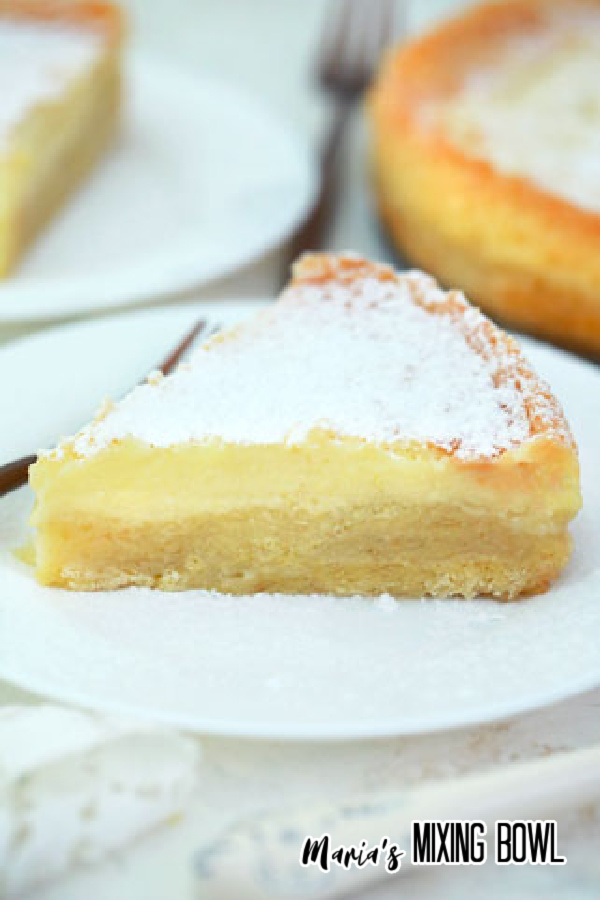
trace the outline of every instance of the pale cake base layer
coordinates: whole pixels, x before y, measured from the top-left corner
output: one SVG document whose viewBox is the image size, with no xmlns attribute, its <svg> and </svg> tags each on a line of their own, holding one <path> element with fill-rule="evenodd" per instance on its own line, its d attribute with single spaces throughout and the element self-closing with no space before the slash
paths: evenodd
<svg viewBox="0 0 600 900">
<path fill-rule="evenodd" d="M 571 544 L 565 527 L 578 503 L 576 461 L 572 455 L 538 442 L 523 453 L 506 454 L 494 463 L 465 464 L 436 451 L 399 454 L 350 441 L 317 439 L 313 444 L 296 447 L 213 445 L 170 450 L 151 449 L 128 441 L 85 460 L 44 458 L 31 469 L 31 482 L 38 498 L 32 521 L 36 528 L 36 572 L 41 583 L 84 590 L 140 585 L 172 590 L 203 588 L 238 594 L 260 592 L 355 594 L 368 595 L 387 593 L 400 597 L 489 595 L 507 599 L 544 590 L 565 564 Z M 539 458 L 551 453 L 541 474 Z M 106 497 L 111 497 L 111 510 L 107 513 Z"/>
<path fill-rule="evenodd" d="M 114 589 L 132 585 L 174 590 L 200 588 L 235 594 L 266 592 L 378 595 L 385 592 L 398 597 L 492 596 L 506 599 L 544 591 L 566 563 L 571 545 L 567 534 L 532 537 L 501 527 L 493 518 L 466 516 L 457 507 L 439 507 L 433 510 L 361 507 L 317 517 L 299 509 L 294 516 L 276 510 L 255 508 L 219 517 L 201 517 L 183 522 L 165 520 L 149 526 L 126 526 L 120 521 L 58 523 L 44 539 L 45 565 L 38 570 L 43 582 L 80 590 Z"/>
<path fill-rule="evenodd" d="M 8 274 L 37 235 L 91 170 L 113 140 L 118 126 L 120 102 L 120 82 L 118 49 L 106 53 L 90 72 L 75 81 L 59 101 L 36 107 L 21 126 L 15 129 L 14 136 L 4 151 L 0 150 L 0 182 L 5 198 L 0 207 L 0 276 Z"/>
</svg>

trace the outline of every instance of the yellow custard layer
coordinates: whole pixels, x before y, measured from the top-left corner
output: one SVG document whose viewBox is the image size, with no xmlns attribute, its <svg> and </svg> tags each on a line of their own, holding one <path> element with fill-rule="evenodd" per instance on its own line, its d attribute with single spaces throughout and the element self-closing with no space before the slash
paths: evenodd
<svg viewBox="0 0 600 900">
<path fill-rule="evenodd" d="M 577 459 L 573 450 L 539 439 L 491 461 L 467 463 L 435 449 L 396 450 L 315 431 L 300 445 L 189 444 L 172 448 L 152 448 L 129 438 L 81 460 L 67 446 L 59 457 L 45 456 L 31 468 L 30 479 L 37 500 L 31 523 L 36 527 L 36 573 L 41 583 L 79 589 L 108 589 L 134 584 L 172 589 L 203 588 L 235 593 L 265 591 L 379 594 L 385 592 L 398 596 L 492 595 L 507 598 L 544 589 L 565 563 L 571 546 L 566 527 L 580 506 Z"/>
</svg>

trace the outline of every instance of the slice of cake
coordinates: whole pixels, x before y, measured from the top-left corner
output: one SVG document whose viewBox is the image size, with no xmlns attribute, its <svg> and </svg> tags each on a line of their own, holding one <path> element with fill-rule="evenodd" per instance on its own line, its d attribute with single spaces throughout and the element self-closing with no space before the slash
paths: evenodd
<svg viewBox="0 0 600 900">
<path fill-rule="evenodd" d="M 119 112 L 121 19 L 118 10 L 109 3 L 44 0 L 0 0 L 0 276 L 7 274 L 39 231 L 105 150 L 116 130 Z"/>
<path fill-rule="evenodd" d="M 403 45 L 386 57 L 370 97 L 375 181 L 380 211 L 401 253 L 445 282 L 463 289 L 474 302 L 502 321 L 597 357 L 600 353 L 600 5 L 597 0 L 507 0 L 471 7 L 429 33 Z"/>
<path fill-rule="evenodd" d="M 455 292 L 443 293 L 432 279 L 418 272 L 403 275 L 353 256 L 316 255 L 302 258 L 282 299 L 249 322 L 209 341 L 172 375 L 137 388 L 116 405 L 107 405 L 89 426 L 51 452 L 42 453 L 29 476 L 37 498 L 33 515 L 37 576 L 42 583 L 76 589 L 111 589 L 132 584 L 168 589 L 205 588 L 233 593 L 280 592 L 446 597 L 488 595 L 506 599 L 545 590 L 567 562 L 571 543 L 566 527 L 580 506 L 577 452 L 559 404 L 523 358 L 516 344 Z"/>
</svg>

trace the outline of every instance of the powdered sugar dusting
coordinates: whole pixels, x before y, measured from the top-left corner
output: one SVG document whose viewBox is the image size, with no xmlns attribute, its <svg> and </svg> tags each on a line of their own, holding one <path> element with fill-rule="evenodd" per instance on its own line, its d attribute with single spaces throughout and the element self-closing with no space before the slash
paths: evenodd
<svg viewBox="0 0 600 900">
<path fill-rule="evenodd" d="M 600 102 L 597 95 L 600 78 L 600 14 L 589 7 L 570 6 L 562 9 L 549 3 L 543 10 L 543 25 L 532 33 L 505 41 L 486 68 L 471 72 L 457 95 L 442 111 L 442 126 L 451 139 L 471 155 L 489 160 L 503 173 L 525 177 L 542 189 L 593 212 L 600 212 Z"/>
<path fill-rule="evenodd" d="M 533 424 L 563 422 L 552 395 L 543 392 L 513 343 L 456 293 L 444 294 L 429 277 L 416 273 L 396 277 L 390 268 L 371 266 L 354 257 L 308 257 L 297 270 L 296 280 L 279 302 L 222 339 L 218 338 L 198 348 L 189 362 L 172 375 L 137 388 L 117 405 L 108 408 L 73 440 L 75 453 L 87 456 L 128 435 L 155 447 L 213 440 L 243 444 L 301 443 L 314 428 L 393 447 L 426 443 L 464 458 L 490 457 L 517 446 L 541 429 Z"/>
<path fill-rule="evenodd" d="M 70 81 L 86 70 L 98 57 L 102 44 L 102 36 L 91 29 L 78 28 L 63 22 L 38 22 L 33 20 L 2 17 L 0 13 L 0 145 L 12 130 L 22 122 L 32 107 L 40 103 L 52 102 L 60 95 Z"/>
</svg>

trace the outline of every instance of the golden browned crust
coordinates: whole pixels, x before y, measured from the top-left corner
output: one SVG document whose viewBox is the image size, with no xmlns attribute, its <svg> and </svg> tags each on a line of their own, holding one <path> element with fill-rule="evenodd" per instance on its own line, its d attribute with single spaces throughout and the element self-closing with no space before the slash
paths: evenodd
<svg viewBox="0 0 600 900">
<path fill-rule="evenodd" d="M 124 27 L 124 16 L 121 10 L 117 5 L 106 0 L 0 0 L 0 16 L 9 16 L 13 18 L 24 18 L 42 20 L 66 21 L 79 24 L 104 31 L 111 40 L 117 43 L 121 38 Z"/>
<path fill-rule="evenodd" d="M 543 32 L 548 8 L 600 9 L 599 0 L 508 0 L 474 9 L 446 23 L 432 33 L 395 52 L 385 60 L 368 102 L 373 128 L 373 160 L 376 190 L 382 214 L 398 247 L 445 282 L 459 285 L 483 308 L 504 321 L 562 344 L 600 355 L 600 215 L 552 195 L 525 178 L 501 174 L 490 162 L 467 155 L 438 129 L 424 127 L 422 113 L 428 103 L 441 103 L 453 94 L 471 70 L 484 66 L 494 46 L 510 38 Z"/>
</svg>

